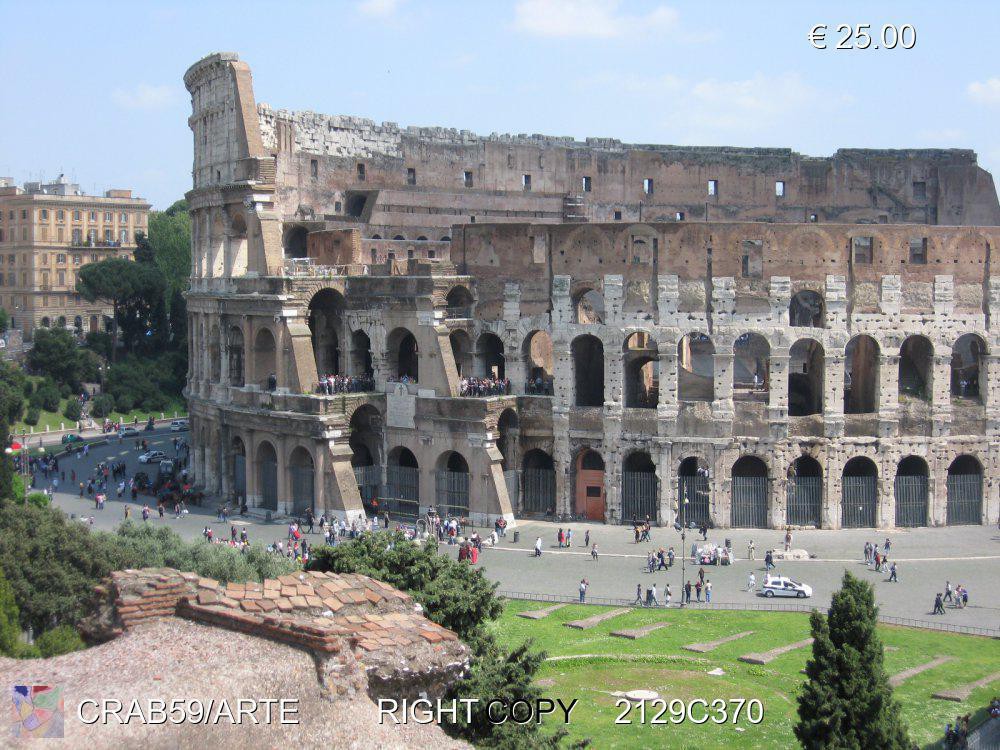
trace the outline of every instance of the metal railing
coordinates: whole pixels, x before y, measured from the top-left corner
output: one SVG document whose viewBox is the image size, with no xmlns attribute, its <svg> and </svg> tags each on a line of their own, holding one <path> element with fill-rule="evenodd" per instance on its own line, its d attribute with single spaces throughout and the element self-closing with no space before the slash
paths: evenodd
<svg viewBox="0 0 1000 750">
<path fill-rule="evenodd" d="M 714 601 L 710 603 L 700 602 L 684 605 L 685 609 L 690 608 L 729 611 L 765 611 L 799 613 L 810 613 L 815 609 L 823 611 L 821 607 L 792 603 L 768 601 L 754 602 L 728 602 Z M 877 619 L 881 624 L 892 625 L 995 638 L 1000 638 L 1000 629 L 921 620 L 880 614 Z M 577 596 L 520 592 L 498 589 L 497 594 L 508 599 L 544 602 L 580 603 Z M 593 597 L 588 594 L 585 604 L 595 606 L 610 606 L 644 608 L 644 605 L 635 604 L 635 600 L 603 597 Z M 681 609 L 678 590 L 677 597 L 670 605 L 670 609 Z M 659 606 L 663 609 L 668 609 L 663 605 Z"/>
</svg>

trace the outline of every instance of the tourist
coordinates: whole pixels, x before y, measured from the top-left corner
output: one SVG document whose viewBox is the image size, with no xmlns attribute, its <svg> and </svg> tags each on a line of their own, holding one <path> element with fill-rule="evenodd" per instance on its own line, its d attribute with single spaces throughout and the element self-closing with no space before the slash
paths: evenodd
<svg viewBox="0 0 1000 750">
<path fill-rule="evenodd" d="M 585 603 L 586 594 L 589 584 L 588 579 L 584 578 L 580 580 L 579 589 L 579 599 L 580 603 Z"/>
<path fill-rule="evenodd" d="M 712 585 L 710 579 L 705 581 L 705 588 L 706 602 L 711 604 Z"/>
<path fill-rule="evenodd" d="M 707 541 L 707 536 L 708 528 L 707 523 L 702 523 L 700 528 L 700 532 L 702 536 L 702 541 Z"/>
<path fill-rule="evenodd" d="M 951 586 L 950 581 L 946 581 L 945 593 L 944 594 L 943 601 L 953 601 L 953 591 Z"/>
<path fill-rule="evenodd" d="M 537 537 L 534 547 L 534 556 L 539 558 L 542 554 L 542 537 Z"/>
<path fill-rule="evenodd" d="M 747 592 L 753 592 L 756 587 L 756 580 L 755 575 L 752 570 L 748 575 Z"/>
<path fill-rule="evenodd" d="M 567 528 L 565 536 L 565 545 L 567 548 L 571 547 L 572 539 L 572 529 Z"/>
<path fill-rule="evenodd" d="M 563 547 L 564 537 L 564 533 L 562 528 L 558 528 L 557 539 L 558 547 L 561 548 Z"/>
<path fill-rule="evenodd" d="M 945 610 L 943 606 L 942 593 L 937 593 L 935 599 L 934 606 L 932 614 L 939 614 L 943 615 L 946 614 Z"/>
<path fill-rule="evenodd" d="M 891 543 L 890 539 L 886 537 L 883 547 L 885 555 L 888 555 L 890 549 Z"/>
<path fill-rule="evenodd" d="M 668 563 L 668 571 L 673 565 L 675 560 L 675 556 L 674 547 L 670 546 L 667 553 Z"/>
<path fill-rule="evenodd" d="M 656 570 L 658 571 L 663 569 L 667 569 L 666 557 L 665 550 L 661 547 L 657 553 L 657 566 Z"/>
<path fill-rule="evenodd" d="M 665 584 L 664 597 L 664 606 L 669 608 L 670 604 L 672 595 L 669 583 Z"/>
<path fill-rule="evenodd" d="M 752 539 L 748 541 L 747 548 L 748 560 L 755 560 L 755 546 Z"/>
<path fill-rule="evenodd" d="M 890 575 L 888 581 L 891 582 L 898 582 L 897 573 L 897 567 L 895 562 L 893 562 L 890 567 Z"/>
<path fill-rule="evenodd" d="M 657 592 L 655 582 L 647 592 L 646 606 L 658 606 Z"/>
<path fill-rule="evenodd" d="M 692 587 L 689 579 L 684 585 L 684 599 L 685 603 L 690 604 L 691 600 L 691 593 Z"/>
<path fill-rule="evenodd" d="M 634 601 L 633 600 L 633 605 L 643 606 L 642 586 L 641 583 L 638 583 L 636 589 L 636 597 Z"/>
<path fill-rule="evenodd" d="M 599 558 L 598 555 L 598 547 L 596 541 L 591 548 L 591 555 L 593 562 L 597 562 Z"/>
<path fill-rule="evenodd" d="M 702 581 L 698 580 L 695 584 L 695 589 L 697 602 L 702 602 L 701 596 L 703 585 Z"/>
<path fill-rule="evenodd" d="M 792 534 L 790 528 L 787 528 L 784 540 L 784 549 L 786 552 L 790 549 L 792 541 Z"/>
<path fill-rule="evenodd" d="M 646 564 L 647 572 L 652 574 L 654 572 L 656 565 L 654 556 L 652 551 L 647 552 L 647 559 Z"/>
<path fill-rule="evenodd" d="M 768 572 L 775 568 L 772 551 L 768 550 L 765 555 L 765 571 Z"/>
<path fill-rule="evenodd" d="M 590 541 L 590 531 L 588 528 L 585 532 L 584 542 L 583 546 L 586 548 L 591 546 Z"/>
<path fill-rule="evenodd" d="M 698 571 L 698 577 L 700 582 L 704 584 L 705 578 L 705 571 L 703 567 L 700 567 Z"/>
</svg>

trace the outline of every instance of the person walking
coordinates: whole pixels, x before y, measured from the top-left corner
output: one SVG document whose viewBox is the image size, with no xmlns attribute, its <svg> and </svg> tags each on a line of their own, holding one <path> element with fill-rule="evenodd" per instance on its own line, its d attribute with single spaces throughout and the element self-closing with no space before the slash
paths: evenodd
<svg viewBox="0 0 1000 750">
<path fill-rule="evenodd" d="M 792 541 L 792 534 L 790 528 L 786 529 L 786 534 L 784 540 L 784 549 L 786 552 L 790 549 Z"/>
<path fill-rule="evenodd" d="M 641 583 L 637 584 L 635 601 L 634 599 L 633 603 L 634 605 L 643 606 L 643 601 L 642 588 Z"/>
<path fill-rule="evenodd" d="M 710 579 L 706 580 L 705 587 L 706 602 L 711 604 L 712 585 Z"/>
<path fill-rule="evenodd" d="M 580 603 L 585 603 L 586 594 L 589 584 L 588 579 L 584 578 L 580 580 L 579 589 L 579 599 Z"/>
<path fill-rule="evenodd" d="M 657 591 L 655 582 L 647 592 L 647 599 L 646 606 L 659 606 L 657 595 Z"/>
<path fill-rule="evenodd" d="M 695 588 L 697 603 L 702 601 L 701 597 L 703 586 L 702 580 L 698 580 L 695 584 Z"/>
<path fill-rule="evenodd" d="M 766 572 L 768 572 L 775 567 L 773 560 L 773 555 L 771 550 L 768 550 L 765 556 L 765 568 Z"/>
<path fill-rule="evenodd" d="M 704 583 L 705 579 L 705 571 L 703 567 L 700 567 L 698 573 L 699 582 Z"/>
<path fill-rule="evenodd" d="M 748 592 L 753 592 L 756 587 L 756 580 L 755 575 L 753 571 L 748 574 L 747 589 Z"/>
<path fill-rule="evenodd" d="M 686 604 L 691 604 L 691 594 L 692 586 L 690 580 L 687 580 L 684 586 L 684 599 Z"/>
<path fill-rule="evenodd" d="M 888 581 L 891 582 L 898 582 L 897 573 L 897 567 L 895 562 L 893 562 L 890 567 L 890 575 Z"/>
<path fill-rule="evenodd" d="M 599 558 L 598 553 L 598 546 L 596 542 L 591 546 L 591 557 L 594 562 L 598 562 Z"/>
<path fill-rule="evenodd" d="M 672 595 L 669 583 L 665 584 L 664 599 L 664 606 L 669 608 L 670 604 Z"/>
<path fill-rule="evenodd" d="M 585 531 L 584 544 L 583 546 L 588 547 L 590 547 L 590 531 L 589 529 Z"/>
<path fill-rule="evenodd" d="M 572 529 L 567 528 L 565 536 L 565 545 L 567 548 L 571 547 L 572 541 Z"/>
<path fill-rule="evenodd" d="M 943 601 L 953 601 L 953 590 L 950 581 L 946 581 L 945 593 L 944 594 Z"/>
<path fill-rule="evenodd" d="M 886 538 L 883 546 L 884 554 L 887 556 L 890 550 L 891 542 L 889 538 Z"/>
<path fill-rule="evenodd" d="M 946 614 L 943 604 L 942 594 L 937 592 L 935 599 L 934 606 L 932 614 L 939 614 L 943 615 Z"/>
<path fill-rule="evenodd" d="M 755 560 L 755 546 L 752 539 L 748 541 L 747 548 L 748 560 Z"/>
<path fill-rule="evenodd" d="M 534 556 L 539 558 L 542 554 L 542 541 L 541 537 L 537 537 L 534 547 Z"/>
<path fill-rule="evenodd" d="M 559 528 L 557 535 L 557 539 L 558 547 L 561 548 L 563 547 L 564 539 L 564 532 L 562 528 Z"/>
<path fill-rule="evenodd" d="M 673 566 L 675 559 L 675 554 L 674 549 L 671 545 L 668 550 L 667 554 L 668 562 L 668 570 Z"/>
</svg>

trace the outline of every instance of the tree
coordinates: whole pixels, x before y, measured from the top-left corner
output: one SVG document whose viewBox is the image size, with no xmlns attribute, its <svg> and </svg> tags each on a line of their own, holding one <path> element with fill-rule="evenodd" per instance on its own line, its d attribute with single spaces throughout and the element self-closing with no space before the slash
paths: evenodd
<svg viewBox="0 0 1000 750">
<path fill-rule="evenodd" d="M 187 288 L 191 265 L 191 226 L 187 202 L 183 199 L 176 202 L 163 212 L 151 211 L 148 220 L 149 234 L 148 243 L 153 253 L 156 264 L 165 276 L 172 291 L 181 291 Z"/>
<path fill-rule="evenodd" d="M 12 588 L 0 569 L 0 655 L 15 656 L 18 650 L 21 628 L 19 622 L 19 613 Z"/>
<path fill-rule="evenodd" d="M 86 645 L 76 628 L 65 624 L 46 631 L 35 639 L 35 645 L 38 649 L 40 657 L 47 658 L 85 649 Z"/>
<path fill-rule="evenodd" d="M 187 355 L 187 325 L 186 302 L 180 289 L 175 288 L 172 293 L 169 309 L 169 325 L 172 345 L 177 349 Z"/>
<path fill-rule="evenodd" d="M 136 339 L 144 335 L 148 325 L 149 311 L 155 306 L 157 298 L 162 297 L 166 281 L 157 267 L 147 264 L 139 264 L 120 258 L 110 258 L 106 260 L 83 265 L 78 274 L 76 289 L 88 302 L 101 301 L 113 307 L 112 344 L 111 348 L 112 362 L 116 358 L 119 339 L 119 330 L 123 323 L 126 330 L 126 346 L 131 351 Z"/>
<path fill-rule="evenodd" d="M 86 364 L 84 355 L 72 334 L 61 328 L 46 329 L 40 328 L 35 331 L 33 347 L 28 354 L 28 365 L 34 372 L 45 375 L 59 384 L 68 384 L 75 389 L 79 387 Z"/>
<path fill-rule="evenodd" d="M 5 332 L 9 327 L 9 315 L 5 309 L 0 308 L 0 333 Z"/>
<path fill-rule="evenodd" d="M 799 722 L 795 728 L 796 737 L 806 750 L 882 748 L 889 750 L 909 750 L 911 745 L 898 703 L 894 699 L 883 665 L 883 646 L 877 632 L 877 610 L 871 585 L 845 572 L 840 590 L 834 593 L 828 615 L 825 619 L 817 611 L 812 615 L 813 655 L 806 667 L 808 679 L 799 698 Z"/>
</svg>

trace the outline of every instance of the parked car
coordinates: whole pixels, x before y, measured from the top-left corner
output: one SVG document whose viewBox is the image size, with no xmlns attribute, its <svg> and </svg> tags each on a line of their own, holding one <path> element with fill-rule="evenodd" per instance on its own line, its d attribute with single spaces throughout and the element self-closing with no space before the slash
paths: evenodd
<svg viewBox="0 0 1000 750">
<path fill-rule="evenodd" d="M 170 430 L 174 432 L 178 432 L 185 431 L 189 430 L 189 424 L 188 420 L 185 420 L 175 420 L 171 422 L 170 426 Z"/>
<path fill-rule="evenodd" d="M 787 577 L 781 576 L 776 576 L 772 577 L 766 577 L 763 582 L 760 592 L 763 596 L 769 598 L 777 596 L 803 598 L 811 597 L 813 592 L 811 586 L 793 580 Z"/>
<path fill-rule="evenodd" d="M 62 436 L 61 441 L 62 445 L 71 445 L 79 442 L 83 442 L 82 436 L 75 434 L 69 434 Z"/>
<path fill-rule="evenodd" d="M 124 427 L 119 430 L 119 437 L 126 438 L 124 437 L 134 436 L 138 434 L 138 430 L 134 427 Z"/>
<path fill-rule="evenodd" d="M 166 459 L 166 455 L 163 451 L 157 450 L 152 450 L 139 456 L 139 462 L 145 464 L 154 463 L 158 463 Z"/>
</svg>

